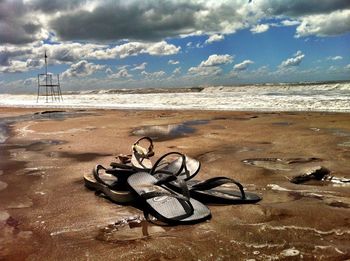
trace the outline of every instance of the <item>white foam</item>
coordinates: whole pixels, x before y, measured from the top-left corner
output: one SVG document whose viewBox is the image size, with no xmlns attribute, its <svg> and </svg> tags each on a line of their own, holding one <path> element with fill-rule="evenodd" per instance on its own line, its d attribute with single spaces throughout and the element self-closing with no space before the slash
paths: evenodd
<svg viewBox="0 0 350 261">
<path fill-rule="evenodd" d="M 333 229 L 328 231 L 320 230 L 314 228 L 308 227 L 301 227 L 293 225 L 279 226 L 273 226 L 266 223 L 258 223 L 254 224 L 248 224 L 246 225 L 253 226 L 257 226 L 261 227 L 260 229 L 264 231 L 269 230 L 285 231 L 288 230 L 297 230 L 301 231 L 314 232 L 315 234 L 324 235 L 330 235 L 334 234 L 337 236 L 349 235 L 350 234 L 350 230 Z"/>
<path fill-rule="evenodd" d="M 300 254 L 300 251 L 296 249 L 292 248 L 290 249 L 286 249 L 281 252 L 281 255 L 285 257 L 287 257 L 296 256 Z"/>
<path fill-rule="evenodd" d="M 296 85 L 284 84 L 257 86 L 222 87 L 206 87 L 200 92 L 128 93 L 115 93 L 109 90 L 93 91 L 88 91 L 78 94 L 65 94 L 63 102 L 52 102 L 46 103 L 43 98 L 36 104 L 36 95 L 22 95 L 0 94 L 0 106 L 30 107 L 73 108 L 95 108 L 118 109 L 183 109 L 218 110 L 275 111 L 321 111 L 350 112 L 350 83 L 338 83 L 336 84 L 318 84 L 312 85 L 304 84 Z"/>
</svg>

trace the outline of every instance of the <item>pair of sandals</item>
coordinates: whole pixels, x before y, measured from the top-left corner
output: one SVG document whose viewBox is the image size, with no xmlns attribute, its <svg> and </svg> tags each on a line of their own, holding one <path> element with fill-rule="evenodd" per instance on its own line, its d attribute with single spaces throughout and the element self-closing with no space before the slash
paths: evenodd
<svg viewBox="0 0 350 261">
<path fill-rule="evenodd" d="M 200 167 L 200 162 L 196 160 L 178 152 L 170 152 L 163 155 L 152 165 L 150 159 L 154 154 L 154 148 L 152 139 L 148 137 L 143 137 L 135 142 L 132 147 L 132 155 L 122 155 L 118 156 L 119 162 L 111 162 L 111 168 L 106 168 L 101 165 L 96 165 L 91 174 L 84 175 L 85 186 L 91 189 L 102 193 L 111 200 L 117 203 L 122 204 L 140 202 L 147 220 L 156 220 L 170 225 L 185 224 L 191 224 L 203 221 L 211 218 L 211 213 L 208 207 L 202 203 L 221 204 L 240 204 L 255 203 L 261 200 L 261 197 L 253 193 L 244 191 L 243 186 L 238 182 L 232 179 L 225 177 L 216 177 L 203 181 L 195 180 L 191 179 L 198 174 Z M 141 146 L 139 142 L 147 140 L 150 143 L 147 149 Z M 169 161 L 164 161 L 173 157 L 175 156 L 175 160 Z"/>
</svg>

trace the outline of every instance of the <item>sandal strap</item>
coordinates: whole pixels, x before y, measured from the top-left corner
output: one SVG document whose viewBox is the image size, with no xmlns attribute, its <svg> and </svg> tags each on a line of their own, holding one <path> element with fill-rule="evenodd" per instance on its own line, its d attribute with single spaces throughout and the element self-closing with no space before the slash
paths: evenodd
<svg viewBox="0 0 350 261">
<path fill-rule="evenodd" d="M 120 161 L 121 164 L 127 164 L 131 162 L 131 156 L 133 155 L 129 154 L 127 155 L 123 154 L 119 154 L 116 158 Z"/>
<path fill-rule="evenodd" d="M 176 182 L 177 184 L 181 189 L 181 195 L 182 195 L 188 200 L 190 200 L 190 192 L 188 188 L 187 184 L 183 179 L 179 179 L 175 176 L 171 174 L 165 173 L 167 175 L 161 175 L 157 182 L 155 183 L 154 184 L 159 186 L 163 184 L 165 184 L 165 185 L 170 182 Z M 168 188 L 166 187 L 162 187 L 164 188 L 168 190 Z"/>
<path fill-rule="evenodd" d="M 111 162 L 110 165 L 112 168 L 116 168 L 128 170 L 128 169 L 132 169 L 132 166 L 127 164 L 116 162 Z"/>
<path fill-rule="evenodd" d="M 164 196 L 169 197 L 176 198 L 183 208 L 185 212 L 185 214 L 177 216 L 170 218 L 173 220 L 181 220 L 190 216 L 194 213 L 194 209 L 189 199 L 177 194 L 163 192 L 157 191 L 150 191 L 152 192 L 147 192 L 141 195 L 142 198 L 146 200 L 157 197 L 162 197 Z"/>
<path fill-rule="evenodd" d="M 211 178 L 204 181 L 196 184 L 192 186 L 191 190 L 200 190 L 200 191 L 212 189 L 220 186 L 224 184 L 232 183 L 236 185 L 239 189 L 241 193 L 242 196 L 240 197 L 243 199 L 246 197 L 245 194 L 242 184 L 237 181 L 236 181 L 233 179 L 225 177 L 213 177 L 215 178 Z"/>
<path fill-rule="evenodd" d="M 155 153 L 154 152 L 153 140 L 149 137 L 146 136 L 139 139 L 132 145 L 132 149 L 133 153 L 137 154 L 143 158 L 148 158 L 152 157 Z M 143 140 L 147 140 L 149 142 L 149 146 L 147 150 L 138 144 Z"/>
<path fill-rule="evenodd" d="M 106 168 L 101 165 L 97 165 L 93 168 L 92 172 L 94 177 L 96 181 L 110 188 L 110 185 L 100 178 L 99 173 L 101 169 L 106 170 L 107 170 Z"/>
<path fill-rule="evenodd" d="M 189 175 L 189 173 L 187 169 L 186 163 L 186 159 L 185 155 L 179 152 L 170 152 L 161 156 L 155 163 L 150 171 L 149 175 L 156 175 L 154 174 L 159 173 L 157 170 L 157 169 L 160 164 L 162 160 L 171 155 L 176 155 L 180 156 L 182 160 L 181 165 L 181 166 L 177 172 L 175 173 L 171 173 L 172 175 L 177 176 L 181 174 L 183 169 L 185 169 L 186 176 L 187 175 Z"/>
</svg>

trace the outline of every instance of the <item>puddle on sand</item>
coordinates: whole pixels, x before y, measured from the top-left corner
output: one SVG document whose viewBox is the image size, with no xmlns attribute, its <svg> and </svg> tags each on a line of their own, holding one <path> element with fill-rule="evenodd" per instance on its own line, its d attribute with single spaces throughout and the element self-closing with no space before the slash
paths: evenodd
<svg viewBox="0 0 350 261">
<path fill-rule="evenodd" d="M 53 120 L 63 120 L 67 118 L 72 118 L 81 116 L 82 114 L 87 115 L 91 113 L 87 113 L 85 110 L 71 111 L 66 111 L 54 110 L 50 110 L 52 111 L 47 111 L 37 112 L 31 117 L 36 120 L 46 120 L 44 119 Z"/>
<path fill-rule="evenodd" d="M 88 115 L 92 114 L 83 110 L 80 110 L 76 111 L 47 111 L 37 112 L 33 114 L 29 114 L 9 117 L 0 118 L 0 144 L 5 143 L 5 142 L 9 136 L 9 133 L 8 126 L 15 123 L 28 121 L 33 120 L 63 120 L 69 118 L 79 117 L 83 115 Z"/>
<path fill-rule="evenodd" d="M 97 240 L 114 243 L 123 242 L 135 241 L 135 240 L 148 238 L 165 233 L 167 231 L 163 227 L 157 226 L 139 217 L 132 217 L 124 219 L 119 221 L 114 224 L 111 224 L 101 229 L 100 229 L 99 233 L 96 237 Z"/>
<path fill-rule="evenodd" d="M 267 169 L 272 170 L 278 170 L 287 171 L 292 170 L 293 165 L 296 164 L 301 164 L 314 162 L 318 162 L 322 161 L 322 159 L 313 157 L 309 158 L 258 158 L 248 159 L 242 160 L 243 163 L 249 165 Z"/>
<path fill-rule="evenodd" d="M 135 136 L 148 136 L 150 137 L 154 140 L 163 141 L 177 138 L 185 136 L 186 134 L 190 134 L 195 132 L 197 130 L 192 126 L 208 124 L 210 122 L 207 120 L 191 120 L 193 121 L 188 121 L 180 124 L 158 125 L 147 126 L 136 128 L 132 130 L 131 134 Z"/>
</svg>

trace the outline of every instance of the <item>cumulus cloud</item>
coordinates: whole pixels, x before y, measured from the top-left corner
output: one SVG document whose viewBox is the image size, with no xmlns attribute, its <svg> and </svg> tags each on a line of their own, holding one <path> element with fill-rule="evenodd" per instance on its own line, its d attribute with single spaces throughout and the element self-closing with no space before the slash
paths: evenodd
<svg viewBox="0 0 350 261">
<path fill-rule="evenodd" d="M 142 75 L 147 78 L 150 79 L 158 79 L 163 78 L 166 74 L 165 72 L 161 70 L 162 71 L 150 72 L 142 71 L 141 74 Z"/>
<path fill-rule="evenodd" d="M 176 36 L 180 34 L 192 32 L 195 24 L 193 15 L 199 6 L 195 3 L 187 3 L 183 1 L 178 2 L 172 1 L 146 1 L 142 2 L 136 1 L 95 1 L 96 5 L 92 10 L 80 9 L 72 12 L 64 13 L 52 20 L 50 24 L 60 38 L 64 40 L 76 40 L 80 39 L 89 40 L 112 40 L 127 39 L 149 41 L 164 39 L 166 37 Z"/>
<path fill-rule="evenodd" d="M 160 41 L 162 42 L 153 43 L 131 42 L 117 46 L 112 50 L 111 50 L 115 55 L 121 57 L 119 58 L 124 58 L 128 56 L 135 56 L 141 54 L 146 54 L 158 56 L 169 55 L 177 54 L 180 51 L 181 47 L 177 47 L 173 44 L 169 44 L 164 41 Z"/>
<path fill-rule="evenodd" d="M 344 67 L 346 70 L 350 70 L 350 64 L 349 64 Z"/>
<path fill-rule="evenodd" d="M 244 61 L 238 64 L 234 65 L 233 69 L 236 71 L 243 71 L 247 69 L 249 65 L 254 63 L 253 61 L 249 60 L 244 60 Z"/>
<path fill-rule="evenodd" d="M 297 66 L 301 63 L 305 56 L 299 49 L 293 56 L 294 57 L 289 58 L 281 63 L 280 67 L 282 68 L 285 67 Z"/>
<path fill-rule="evenodd" d="M 181 74 L 181 67 L 178 67 L 174 69 L 172 73 L 175 74 Z"/>
<path fill-rule="evenodd" d="M 33 53 L 31 49 L 26 47 L 22 48 L 8 47 L 0 47 L 0 72 L 6 73 L 10 73 L 23 72 L 38 68 L 43 65 L 43 61 L 39 60 L 36 58 L 29 58 Z"/>
<path fill-rule="evenodd" d="M 125 58 L 129 56 L 136 56 L 142 54 L 146 54 L 156 56 L 163 56 L 177 54 L 181 48 L 163 41 L 160 42 L 152 43 L 130 42 L 112 47 L 107 45 L 84 43 L 64 43 L 46 44 L 28 45 L 23 47 L 19 46 L 0 46 L 0 66 L 2 66 L 1 72 L 22 72 L 35 67 L 40 67 L 39 58 L 42 62 L 45 51 L 47 53 L 49 64 L 60 64 L 62 63 L 71 64 L 81 60 L 88 60 L 95 59 L 99 60 L 121 58 Z M 24 67 L 24 63 L 28 63 L 28 67 Z M 145 70 L 142 67 L 138 70 Z"/>
<path fill-rule="evenodd" d="M 98 59 L 104 57 L 98 56 L 99 52 L 103 52 L 106 51 L 106 46 L 102 45 L 91 44 L 73 43 L 63 43 L 59 44 L 52 44 L 54 45 L 47 44 L 42 46 L 41 48 L 37 49 L 37 54 L 42 56 L 46 50 L 50 62 L 54 62 L 61 63 L 72 63 L 78 61 L 82 59 L 92 59 L 90 58 Z"/>
<path fill-rule="evenodd" d="M 210 35 L 208 39 L 204 42 L 207 44 L 211 44 L 211 43 L 220 41 L 224 40 L 224 35 L 218 34 L 212 34 L 214 35 Z"/>
<path fill-rule="evenodd" d="M 327 60 L 333 60 L 334 61 L 341 60 L 344 58 L 341 56 L 335 56 L 331 57 L 328 57 Z"/>
<path fill-rule="evenodd" d="M 213 67 L 193 67 L 189 68 L 188 72 L 191 74 L 197 75 L 200 76 L 217 76 L 221 74 L 222 73 L 222 69 L 220 67 L 216 66 L 211 66 Z"/>
<path fill-rule="evenodd" d="M 27 6 L 34 10 L 38 10 L 42 11 L 46 13 L 54 13 L 60 11 L 74 10 L 75 9 L 79 7 L 81 7 L 89 1 L 86 0 L 30 0 L 32 1 L 27 1 Z"/>
<path fill-rule="evenodd" d="M 233 59 L 233 57 L 232 56 L 227 54 L 223 55 L 219 55 L 215 54 L 214 55 L 210 55 L 207 60 L 201 62 L 199 66 L 200 67 L 206 67 L 220 65 L 231 63 L 232 63 Z"/>
<path fill-rule="evenodd" d="M 132 71 L 139 70 L 145 70 L 147 63 L 148 62 L 144 62 L 140 64 L 135 66 L 135 67 L 131 69 Z"/>
<path fill-rule="evenodd" d="M 99 65 L 92 63 L 87 62 L 89 61 L 83 60 L 81 61 L 77 62 L 79 63 L 72 64 L 70 68 L 64 72 L 62 74 L 63 77 L 82 77 L 90 75 L 100 70 L 102 70 L 106 67 L 103 65 Z"/>
<path fill-rule="evenodd" d="M 128 70 L 125 68 L 121 68 L 118 72 L 114 73 L 109 73 L 108 78 L 115 79 L 125 79 L 133 77 L 131 76 L 133 75 L 129 74 Z"/>
<path fill-rule="evenodd" d="M 260 33 L 266 32 L 269 28 L 269 25 L 267 24 L 261 24 L 257 25 L 250 29 L 251 32 L 255 34 Z"/>
<path fill-rule="evenodd" d="M 25 5 L 23 1 L 19 0 L 2 0 L 0 3 L 0 44 L 23 44 L 33 42 L 41 39 L 44 33 L 43 26 L 39 20 L 34 14 L 30 12 L 29 8 Z"/>
<path fill-rule="evenodd" d="M 284 26 L 292 26 L 299 25 L 300 23 L 299 21 L 293 20 L 284 20 L 280 22 L 282 23 L 281 24 Z"/>
<path fill-rule="evenodd" d="M 254 2 L 256 9 L 263 11 L 267 15 L 275 15 L 277 16 L 282 15 L 296 17 L 307 15 L 325 13 L 329 13 L 333 11 L 350 8 L 350 2 L 345 0 L 331 0 L 333 1 L 325 0 L 307 0 L 309 1 L 301 0 L 288 0 L 284 1 L 278 0 L 258 0 Z"/>
<path fill-rule="evenodd" d="M 152 42 L 160 41 L 169 37 L 204 34 L 210 35 L 206 42 L 207 44 L 224 39 L 222 34 L 228 34 L 257 25 L 251 29 L 253 33 L 260 33 L 268 30 L 268 24 L 256 25 L 259 21 L 269 18 L 286 18 L 280 23 L 284 26 L 296 25 L 301 22 L 297 30 L 297 36 L 303 36 L 313 34 L 320 36 L 334 35 L 349 32 L 349 20 L 350 2 L 343 0 L 288 0 L 284 1 L 276 0 L 233 1 L 201 0 L 178 0 L 160 1 L 154 0 L 144 1 L 76 0 L 0 0 L 0 43 L 19 44 L 29 43 L 47 39 L 49 33 L 54 33 L 56 38 L 60 41 L 115 41 L 127 39 L 131 41 Z"/>
<path fill-rule="evenodd" d="M 26 58 L 28 55 L 32 54 L 32 50 L 29 48 L 25 48 L 27 47 L 22 48 L 12 47 L 0 46 L 0 66 L 10 66 L 11 62 L 11 60 L 18 60 L 22 58 Z"/>
<path fill-rule="evenodd" d="M 311 35 L 324 36 L 331 36 L 338 35 L 350 32 L 350 9 L 348 10 L 341 10 L 335 11 L 329 14 L 323 14 L 306 16 L 301 19 L 301 24 L 297 27 L 296 32 L 296 37 L 303 37 Z"/>
<path fill-rule="evenodd" d="M 180 63 L 179 61 L 175 60 L 170 60 L 169 59 L 168 64 L 176 65 Z"/>
<path fill-rule="evenodd" d="M 233 57 L 232 56 L 227 54 L 223 55 L 220 55 L 214 54 L 209 56 L 207 60 L 202 61 L 198 66 L 189 68 L 188 73 L 193 75 L 204 76 L 216 76 L 222 74 L 222 69 L 218 66 L 234 62 L 233 61 Z"/>
</svg>

